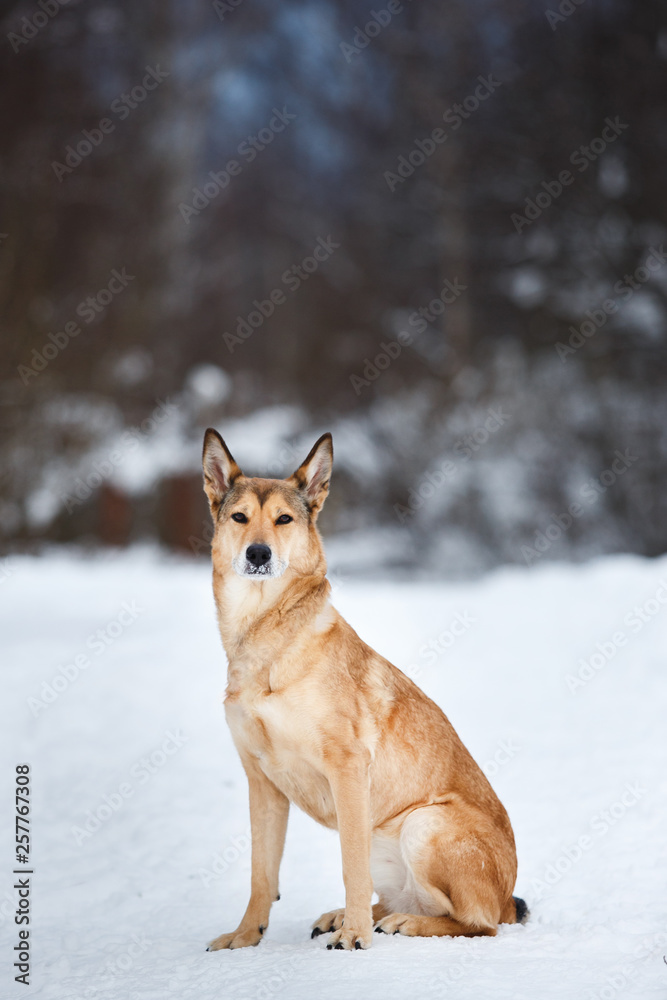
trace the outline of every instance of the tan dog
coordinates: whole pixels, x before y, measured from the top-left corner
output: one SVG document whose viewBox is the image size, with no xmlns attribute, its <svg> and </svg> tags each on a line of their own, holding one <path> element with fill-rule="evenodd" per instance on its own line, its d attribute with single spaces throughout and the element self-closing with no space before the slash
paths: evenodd
<svg viewBox="0 0 667 1000">
<path fill-rule="evenodd" d="M 346 908 L 323 914 L 313 926 L 312 935 L 333 931 L 328 948 L 369 948 L 373 930 L 408 935 L 495 935 L 498 923 L 523 921 L 528 913 L 524 902 L 512 896 L 517 867 L 514 837 L 507 813 L 442 711 L 408 677 L 364 643 L 332 606 L 321 539 L 315 523 L 328 492 L 333 456 L 331 434 L 322 435 L 300 467 L 287 480 L 245 478 L 217 431 L 208 429 L 204 440 L 204 485 L 215 527 L 212 549 L 214 591 L 220 632 L 229 663 L 225 713 L 249 782 L 252 852 L 251 896 L 239 928 L 212 941 L 209 950 L 257 945 L 268 924 L 272 902 L 279 898 L 278 877 L 291 801 L 324 826 L 340 830 Z M 371 905 L 374 889 L 380 901 Z"/>
</svg>

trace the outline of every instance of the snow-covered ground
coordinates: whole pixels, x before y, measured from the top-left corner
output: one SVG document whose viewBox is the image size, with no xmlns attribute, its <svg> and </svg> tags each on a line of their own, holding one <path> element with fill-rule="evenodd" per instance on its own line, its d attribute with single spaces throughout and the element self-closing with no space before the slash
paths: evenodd
<svg viewBox="0 0 667 1000">
<path fill-rule="evenodd" d="M 338 838 L 292 808 L 281 875 L 282 900 L 273 907 L 270 927 L 258 948 L 206 954 L 206 940 L 235 927 L 247 903 L 250 864 L 246 782 L 222 714 L 225 663 L 215 625 L 209 568 L 143 551 L 93 558 L 56 553 L 40 558 L 17 557 L 0 564 L 0 598 L 4 677 L 2 801 L 11 808 L 14 764 L 29 760 L 33 778 L 32 987 L 9 982 L 9 994 L 58 998 L 267 1000 L 271 998 L 455 998 L 461 1000 L 667 997 L 667 914 L 666 875 L 667 561 L 616 556 L 578 567 L 559 565 L 497 571 L 479 582 L 460 584 L 360 583 L 336 576 L 335 603 L 366 640 L 408 672 L 442 706 L 506 805 L 515 829 L 519 859 L 518 891 L 533 911 L 527 926 L 503 926 L 495 939 L 427 939 L 375 936 L 370 952 L 326 952 L 326 937 L 310 940 L 310 922 L 343 901 Z M 4 958 L 15 943 L 12 840 L 5 836 L 1 913 Z"/>
</svg>

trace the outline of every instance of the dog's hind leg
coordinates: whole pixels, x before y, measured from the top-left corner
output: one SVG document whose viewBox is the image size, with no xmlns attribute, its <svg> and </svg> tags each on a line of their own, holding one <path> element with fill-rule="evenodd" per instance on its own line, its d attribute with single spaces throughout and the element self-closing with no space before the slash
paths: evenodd
<svg viewBox="0 0 667 1000">
<path fill-rule="evenodd" d="M 410 813 L 403 822 L 398 842 L 393 841 L 404 866 L 400 889 L 397 881 L 394 891 L 386 893 L 393 912 L 378 921 L 375 929 L 380 932 L 420 936 L 494 936 L 500 919 L 511 917 L 510 909 L 517 913 L 511 894 L 516 873 L 514 843 L 480 811 L 453 797 L 449 802 L 419 808 Z"/>
<path fill-rule="evenodd" d="M 400 913 L 395 912 L 376 924 L 375 931 L 379 933 L 393 934 L 400 933 L 409 936 L 493 936 L 497 933 L 495 928 L 470 928 L 447 916 L 428 916 Z"/>
</svg>

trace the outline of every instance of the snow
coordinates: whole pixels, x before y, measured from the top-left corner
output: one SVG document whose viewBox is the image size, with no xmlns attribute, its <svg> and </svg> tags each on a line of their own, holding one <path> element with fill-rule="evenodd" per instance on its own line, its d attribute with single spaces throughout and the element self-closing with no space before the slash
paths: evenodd
<svg viewBox="0 0 667 1000">
<path fill-rule="evenodd" d="M 3 726 L 3 802 L 11 801 L 14 763 L 31 762 L 33 849 L 32 995 L 47 998 L 231 999 L 386 998 L 453 997 L 457 1000 L 663 998 L 667 987 L 664 824 L 667 783 L 664 748 L 667 561 L 615 556 L 576 567 L 559 564 L 500 570 L 476 582 L 449 584 L 337 580 L 335 603 L 365 639 L 403 668 L 443 707 L 507 807 L 515 829 L 519 860 L 518 891 L 533 911 L 527 925 L 502 926 L 494 939 L 416 939 L 375 935 L 369 952 L 327 952 L 325 938 L 309 939 L 310 922 L 343 902 L 338 838 L 292 808 L 281 878 L 282 900 L 274 905 L 270 926 L 258 948 L 206 954 L 206 940 L 235 927 L 247 903 L 250 864 L 246 783 L 223 716 L 224 658 L 216 630 L 208 565 L 138 549 L 104 557 L 53 551 L 42 557 L 13 557 L 0 565 L 6 692 Z M 5 955 L 15 943 L 13 878 L 6 864 L 0 908 Z M 104 817 L 93 834 L 81 833 L 90 810 Z M 590 679 L 578 684 L 572 679 L 596 653 Z M 4 857 L 14 857 L 7 836 Z"/>
</svg>

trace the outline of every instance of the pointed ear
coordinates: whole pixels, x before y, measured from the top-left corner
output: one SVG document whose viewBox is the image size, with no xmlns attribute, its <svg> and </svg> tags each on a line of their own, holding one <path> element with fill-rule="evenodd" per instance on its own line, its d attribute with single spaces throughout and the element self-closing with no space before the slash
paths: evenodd
<svg viewBox="0 0 667 1000">
<path fill-rule="evenodd" d="M 243 474 L 218 432 L 209 427 L 205 432 L 203 454 L 204 490 L 208 498 L 211 511 L 214 516 L 224 497 L 236 478 Z"/>
<path fill-rule="evenodd" d="M 325 433 L 317 441 L 304 461 L 288 480 L 295 484 L 304 495 L 311 514 L 316 516 L 323 505 L 328 494 L 333 460 L 333 452 L 332 437 L 330 433 Z"/>
</svg>

